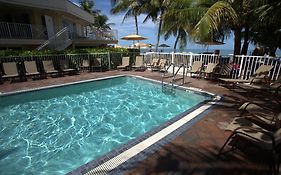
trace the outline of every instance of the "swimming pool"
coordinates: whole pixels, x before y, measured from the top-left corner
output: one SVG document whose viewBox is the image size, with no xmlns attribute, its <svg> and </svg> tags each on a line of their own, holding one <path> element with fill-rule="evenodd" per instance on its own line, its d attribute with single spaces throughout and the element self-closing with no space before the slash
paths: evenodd
<svg viewBox="0 0 281 175">
<path fill-rule="evenodd" d="M 172 93 L 162 91 L 161 85 L 148 81 L 126 76 L 96 81 L 89 82 L 56 88 L 4 96 L 0 97 L 1 102 L 0 107 L 0 138 L 1 142 L 0 163 L 0 174 L 64 174 L 80 166 L 117 148 L 135 138 L 140 136 L 166 122 L 175 116 L 193 107 L 202 102 L 210 99 L 211 97 L 190 91 L 176 90 Z"/>
</svg>

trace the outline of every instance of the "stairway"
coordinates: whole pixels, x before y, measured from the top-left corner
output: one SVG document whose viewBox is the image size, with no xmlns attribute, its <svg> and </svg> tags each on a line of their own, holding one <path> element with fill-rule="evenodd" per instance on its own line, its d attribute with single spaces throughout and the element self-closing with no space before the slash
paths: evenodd
<svg viewBox="0 0 281 175">
<path fill-rule="evenodd" d="M 68 27 L 65 27 L 54 35 L 54 36 L 50 38 L 38 47 L 37 50 L 42 50 L 46 48 L 52 50 L 56 50 L 58 51 L 63 50 L 70 46 L 72 43 L 72 41 L 69 34 L 69 30 Z"/>
</svg>

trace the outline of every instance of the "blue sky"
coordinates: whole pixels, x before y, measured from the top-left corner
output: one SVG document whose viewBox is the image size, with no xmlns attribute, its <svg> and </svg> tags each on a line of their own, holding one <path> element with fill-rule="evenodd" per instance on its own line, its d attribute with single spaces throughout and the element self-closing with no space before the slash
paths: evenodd
<svg viewBox="0 0 281 175">
<path fill-rule="evenodd" d="M 135 25 L 134 20 L 133 18 L 129 18 L 124 21 L 124 23 L 122 23 L 123 18 L 124 14 L 111 15 L 110 12 L 111 7 L 111 3 L 110 0 L 94 0 L 96 9 L 97 9 L 101 10 L 102 14 L 104 14 L 108 16 L 110 24 L 111 23 L 115 23 L 115 25 L 111 27 L 118 30 L 118 36 L 119 44 L 124 46 L 128 46 L 132 44 L 132 41 L 128 41 L 122 40 L 120 38 L 129 34 L 134 34 L 135 32 Z M 145 23 L 142 23 L 143 19 L 146 16 L 142 15 L 138 17 L 139 23 L 139 34 L 149 39 L 141 42 L 147 43 L 151 43 L 155 45 L 157 36 L 157 25 L 150 21 L 150 20 Z M 233 38 L 232 36 L 227 40 L 225 40 L 225 44 L 223 45 L 215 46 L 211 46 L 210 45 L 209 50 L 217 49 L 228 50 L 232 50 L 233 48 Z M 163 37 L 161 37 L 160 44 L 164 43 L 170 45 L 172 48 L 176 39 L 173 37 L 165 41 Z M 192 43 L 188 43 L 186 49 L 199 49 L 206 49 L 201 45 L 200 45 Z M 77 3 L 80 0 L 71 0 Z M 248 50 L 252 50 L 252 46 L 251 48 Z"/>
</svg>

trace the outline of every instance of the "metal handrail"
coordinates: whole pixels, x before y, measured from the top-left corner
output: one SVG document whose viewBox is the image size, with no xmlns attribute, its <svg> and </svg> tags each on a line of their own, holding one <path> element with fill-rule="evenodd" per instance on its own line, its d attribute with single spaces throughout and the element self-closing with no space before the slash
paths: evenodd
<svg viewBox="0 0 281 175">
<path fill-rule="evenodd" d="M 54 43 L 55 47 L 54 49 L 56 49 L 56 41 L 60 40 L 59 39 L 59 37 L 60 37 L 64 34 L 66 34 L 67 36 L 67 38 L 62 40 L 65 40 L 63 41 L 70 40 L 69 35 L 68 37 L 68 27 L 65 27 L 62 29 L 53 36 L 47 40 L 42 44 L 38 47 L 37 46 L 37 50 L 41 50 L 46 47 L 52 43 Z"/>
</svg>

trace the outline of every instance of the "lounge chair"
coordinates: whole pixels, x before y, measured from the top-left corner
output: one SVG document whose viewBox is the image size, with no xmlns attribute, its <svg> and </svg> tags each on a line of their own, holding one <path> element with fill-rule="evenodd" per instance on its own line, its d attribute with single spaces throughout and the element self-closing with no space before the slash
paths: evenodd
<svg viewBox="0 0 281 175">
<path fill-rule="evenodd" d="M 281 89 L 281 76 L 279 76 L 279 78 L 275 81 L 269 84 L 270 85 L 266 84 L 263 84 L 259 85 L 248 83 L 243 83 L 236 85 L 239 87 L 243 89 L 252 91 L 267 92 L 272 93 L 273 91 L 273 95 L 277 95 L 278 97 L 278 94 Z"/>
<path fill-rule="evenodd" d="M 252 77 L 251 76 L 248 80 L 244 79 L 237 79 L 223 78 L 219 78 L 219 81 L 222 82 L 223 82 L 228 85 L 232 84 L 235 85 L 237 83 L 258 83 L 262 82 L 265 78 L 266 76 L 273 67 L 274 66 L 268 65 L 261 65 L 255 72 Z"/>
<path fill-rule="evenodd" d="M 268 130 L 275 130 L 281 128 L 281 113 L 275 114 L 277 113 L 272 112 L 272 110 L 255 103 L 249 102 L 247 102 L 240 106 L 239 110 L 241 110 L 242 111 L 240 115 L 240 117 L 242 117 L 246 118 L 259 125 L 267 129 Z"/>
<path fill-rule="evenodd" d="M 83 59 L 82 61 L 82 65 L 80 67 L 82 71 L 87 70 L 91 71 L 91 69 L 90 60 L 86 59 Z"/>
<path fill-rule="evenodd" d="M 203 66 L 203 62 L 201 61 L 194 61 L 192 66 L 191 66 L 189 71 L 186 72 L 191 74 L 189 75 L 192 76 L 192 74 L 197 74 L 198 79 L 199 78 L 201 74 L 202 68 L 203 70 L 202 64 Z"/>
<path fill-rule="evenodd" d="M 117 66 L 117 69 L 128 69 L 129 65 L 130 57 L 123 57 L 122 60 L 122 65 Z"/>
<path fill-rule="evenodd" d="M 100 58 L 93 58 L 91 66 L 92 70 L 100 70 L 98 71 L 102 72 L 102 59 Z"/>
<path fill-rule="evenodd" d="M 143 60 L 143 56 L 136 56 L 136 60 L 134 65 L 131 67 L 134 68 L 136 70 L 145 70 L 144 61 Z"/>
<path fill-rule="evenodd" d="M 226 64 L 219 65 L 219 71 L 216 73 L 214 74 L 217 74 L 218 78 L 226 78 L 230 77 L 232 69 L 232 65 L 230 63 L 226 63 Z"/>
<path fill-rule="evenodd" d="M 160 61 L 158 58 L 157 62 L 155 58 L 155 60 L 152 60 L 156 62 L 153 62 L 153 67 L 151 67 L 151 70 L 154 71 L 166 72 L 167 70 L 166 71 L 165 67 L 167 63 L 167 60 L 165 58 L 161 58 Z"/>
<path fill-rule="evenodd" d="M 58 75 L 59 73 L 59 71 L 54 68 L 54 66 L 53 61 L 49 60 L 45 60 L 47 61 L 43 61 L 43 70 L 44 68 L 45 78 L 47 74 L 53 75 L 54 74 Z"/>
<path fill-rule="evenodd" d="M 151 71 L 155 71 L 159 70 L 158 66 L 160 59 L 158 58 L 153 58 L 151 64 L 150 65 Z"/>
<path fill-rule="evenodd" d="M 217 63 L 208 63 L 207 67 L 202 72 L 204 77 L 209 76 L 210 80 L 211 78 L 212 80 L 213 76 L 216 66 L 219 64 Z"/>
<path fill-rule="evenodd" d="M 36 62 L 34 61 L 24 61 L 25 69 L 26 73 L 25 71 L 25 76 L 38 77 L 40 76 L 40 73 L 37 69 Z"/>
<path fill-rule="evenodd" d="M 165 66 L 167 65 L 167 59 L 163 58 L 161 58 L 159 62 L 159 66 L 158 64 L 159 70 L 161 72 L 166 72 L 167 71 Z"/>
<path fill-rule="evenodd" d="M 69 73 L 69 75 L 72 75 L 77 73 L 77 70 L 76 69 L 70 68 L 69 64 L 69 60 L 60 60 L 60 68 L 63 73 Z"/>
<path fill-rule="evenodd" d="M 271 154 L 270 163 L 270 167 L 273 175 L 274 174 L 278 174 L 279 172 L 280 155 L 281 137 L 281 129 L 279 129 L 273 132 L 265 129 L 259 126 L 244 118 L 238 117 L 236 118 L 234 118 L 234 119 L 226 129 L 232 132 L 223 145 L 219 151 L 219 155 L 220 155 L 225 152 L 223 152 L 226 145 L 231 145 L 231 150 L 237 147 L 239 145 L 237 144 L 239 140 L 243 140 L 248 142 L 266 152 L 270 154 Z M 247 146 L 249 145 L 248 143 Z"/>
<path fill-rule="evenodd" d="M 5 62 L 4 64 L 3 62 L 3 67 L 4 75 L 2 75 L 3 80 L 4 79 L 8 79 L 11 78 L 11 82 L 13 82 L 15 78 L 19 78 L 19 74 L 17 69 L 17 65 L 16 62 Z"/>
</svg>

